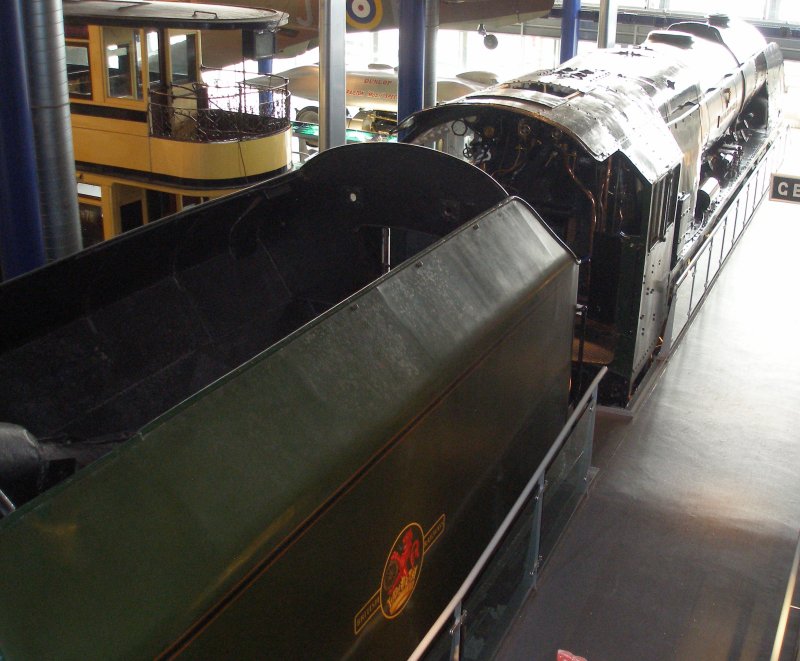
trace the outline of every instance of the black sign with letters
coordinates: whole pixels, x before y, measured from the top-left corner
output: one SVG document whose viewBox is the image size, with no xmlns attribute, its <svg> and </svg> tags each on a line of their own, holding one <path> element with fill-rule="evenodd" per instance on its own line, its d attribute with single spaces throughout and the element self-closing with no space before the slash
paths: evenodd
<svg viewBox="0 0 800 661">
<path fill-rule="evenodd" d="M 800 203 L 800 178 L 779 174 L 772 174 L 770 198 L 772 200 L 795 202 Z"/>
</svg>

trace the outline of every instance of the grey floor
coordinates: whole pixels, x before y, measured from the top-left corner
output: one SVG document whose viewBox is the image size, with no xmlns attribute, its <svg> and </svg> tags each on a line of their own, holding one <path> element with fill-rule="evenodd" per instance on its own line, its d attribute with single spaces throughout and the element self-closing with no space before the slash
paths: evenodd
<svg viewBox="0 0 800 661">
<path fill-rule="evenodd" d="M 529 598 L 507 636 L 497 658 L 504 660 L 555 661 L 559 647 L 594 661 L 620 661 L 769 659 L 800 527 L 800 204 L 764 202 L 698 315 L 664 369 L 655 388 L 632 421 L 601 413 L 595 438 L 594 465 L 600 469 L 590 491 L 545 568 L 536 592 Z M 800 140 L 794 130 L 782 172 L 800 177 Z"/>
</svg>

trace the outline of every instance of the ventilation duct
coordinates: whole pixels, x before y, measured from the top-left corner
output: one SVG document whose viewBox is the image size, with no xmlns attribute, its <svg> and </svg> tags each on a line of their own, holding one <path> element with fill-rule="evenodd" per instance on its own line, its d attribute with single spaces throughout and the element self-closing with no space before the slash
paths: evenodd
<svg viewBox="0 0 800 661">
<path fill-rule="evenodd" d="M 66 53 L 63 18 L 62 0 L 26 0 L 21 3 L 26 41 L 29 95 L 34 128 L 40 196 L 40 208 L 44 246 L 47 259 L 52 260 L 67 256 L 80 250 L 82 246 L 77 198 L 66 65 Z"/>
</svg>

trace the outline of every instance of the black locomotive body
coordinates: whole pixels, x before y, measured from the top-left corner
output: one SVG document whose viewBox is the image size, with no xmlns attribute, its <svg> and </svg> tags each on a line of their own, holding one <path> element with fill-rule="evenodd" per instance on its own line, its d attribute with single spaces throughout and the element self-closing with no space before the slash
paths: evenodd
<svg viewBox="0 0 800 661">
<path fill-rule="evenodd" d="M 510 192 L 527 200 L 582 260 L 579 301 L 587 306 L 588 325 L 584 359 L 590 364 L 610 366 L 603 393 L 607 402 L 625 406 L 658 351 L 669 316 L 671 289 L 744 179 L 748 167 L 770 147 L 780 128 L 779 98 L 783 90 L 782 55 L 750 25 L 714 15 L 705 22 L 684 22 L 650 34 L 642 45 L 596 51 L 573 59 L 553 70 L 540 71 L 414 115 L 405 122 L 406 140 L 462 157 L 492 175 Z"/>
</svg>

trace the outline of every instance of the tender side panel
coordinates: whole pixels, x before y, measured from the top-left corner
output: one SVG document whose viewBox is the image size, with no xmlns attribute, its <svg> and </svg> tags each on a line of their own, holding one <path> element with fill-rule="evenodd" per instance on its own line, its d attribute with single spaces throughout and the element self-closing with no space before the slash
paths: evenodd
<svg viewBox="0 0 800 661">
<path fill-rule="evenodd" d="M 135 658 L 184 650 L 197 657 L 290 658 L 299 652 L 320 656 L 407 654 L 439 612 L 565 420 L 577 269 L 574 258 L 522 202 L 512 200 L 489 212 L 393 271 L 145 429 L 137 439 L 0 523 L 0 562 L 15 569 L 0 579 L 0 650 L 9 658 Z M 426 550 L 419 584 L 405 611 L 389 621 L 379 614 L 356 637 L 352 621 L 380 587 L 393 542 L 407 523 L 416 522 L 427 532 L 444 515 L 441 537 Z"/>
<path fill-rule="evenodd" d="M 223 656 L 232 639 L 240 641 L 242 658 L 320 658 L 405 659 L 465 577 L 564 422 L 569 378 L 570 338 L 577 276 L 575 263 L 540 224 L 532 224 L 526 208 L 515 201 L 420 258 L 421 266 L 410 265 L 355 302 L 344 314 L 330 319 L 328 348 L 308 341 L 301 354 L 287 351 L 285 362 L 303 376 L 291 383 L 305 383 L 301 396 L 309 397 L 309 388 L 327 394 L 331 401 L 311 405 L 318 415 L 319 436 L 326 439 L 325 453 L 335 454 L 340 432 L 356 440 L 369 426 L 389 441 L 375 465 L 367 465 L 357 481 L 283 554 L 213 613 L 206 629 L 196 628 L 179 658 L 205 659 Z M 443 518 L 444 527 L 437 541 L 421 551 L 419 580 L 406 609 L 390 620 L 380 611 L 369 617 L 363 609 L 386 584 L 384 571 L 395 538 L 408 523 L 417 522 L 426 533 Z M 346 338 L 348 359 L 337 358 L 333 371 L 328 368 L 334 338 Z M 434 374 L 459 376 L 423 386 Z M 379 428 L 389 410 L 397 413 L 392 424 Z M 311 600 L 273 597 L 291 594 L 314 595 Z M 391 402 L 416 403 L 402 413 Z M 314 636 L 303 635 L 310 626 L 318 633 Z M 348 374 L 346 384 L 335 372 Z"/>
</svg>

